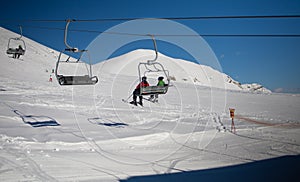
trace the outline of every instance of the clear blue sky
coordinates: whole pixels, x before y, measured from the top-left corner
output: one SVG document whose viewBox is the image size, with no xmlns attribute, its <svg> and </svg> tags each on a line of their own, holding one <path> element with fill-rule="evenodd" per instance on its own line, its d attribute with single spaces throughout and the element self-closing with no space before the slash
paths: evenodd
<svg viewBox="0 0 300 182">
<path fill-rule="evenodd" d="M 210 0 L 205 1 L 197 0 L 150 0 L 146 1 L 140 0 L 74 0 L 68 1 L 54 0 L 48 1 L 16 0 L 1 2 L 0 21 L 0 25 L 5 28 L 18 32 L 18 24 L 23 25 L 23 34 L 28 37 L 34 40 L 57 50 L 63 49 L 63 32 L 58 30 L 49 30 L 33 28 L 32 26 L 45 27 L 55 27 L 64 28 L 64 22 L 26 22 L 18 20 L 31 19 L 37 19 L 62 20 L 70 18 L 75 19 L 129 18 L 151 18 L 174 17 L 210 16 L 243 15 L 300 15 L 300 0 L 250 0 L 246 1 L 242 0 L 238 1 L 230 0 Z M 250 83 L 254 82 L 262 84 L 273 91 L 276 89 L 286 92 L 295 92 L 300 93 L 300 37 L 204 37 L 218 58 L 224 73 L 243 83 Z M 189 27 L 200 34 L 300 34 L 300 18 L 292 19 L 250 19 L 194 20 L 180 20 L 179 22 Z M 103 31 L 122 22 L 79 22 L 71 26 L 73 28 Z M 73 33 L 73 43 L 84 49 L 99 34 L 93 33 Z M 172 57 L 179 57 L 185 59 L 192 59 L 190 56 L 174 48 L 169 48 L 166 46 L 160 45 L 159 51 Z M 120 50 L 119 54 L 139 48 L 147 48 L 152 46 L 137 43 Z"/>
</svg>

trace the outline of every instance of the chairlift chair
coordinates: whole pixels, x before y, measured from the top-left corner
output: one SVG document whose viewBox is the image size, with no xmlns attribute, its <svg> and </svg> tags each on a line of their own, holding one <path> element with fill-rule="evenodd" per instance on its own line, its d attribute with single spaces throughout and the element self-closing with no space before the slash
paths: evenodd
<svg viewBox="0 0 300 182">
<path fill-rule="evenodd" d="M 139 74 L 140 80 L 142 80 L 142 76 L 146 76 L 152 73 L 159 73 L 160 75 L 163 74 L 167 80 L 164 86 L 156 86 L 140 87 L 140 94 L 143 95 L 147 95 L 166 94 L 168 90 L 170 82 L 169 75 L 169 71 L 164 69 L 163 65 L 161 63 L 155 62 L 149 64 L 148 62 L 144 63 L 139 63 Z M 141 69 L 143 65 L 146 69 L 146 70 L 142 75 L 141 73 Z"/>
<path fill-rule="evenodd" d="M 81 54 L 79 59 L 75 61 L 74 60 L 70 60 L 70 55 L 65 61 L 62 57 L 62 55 L 66 52 L 71 50 L 63 50 L 65 51 L 60 52 L 57 63 L 56 64 L 55 74 L 59 84 L 62 85 L 93 85 L 97 83 L 99 81 L 98 80 L 97 76 L 92 76 L 92 68 L 91 64 L 86 64 L 85 62 L 81 61 L 81 57 L 83 52 L 86 52 L 86 50 L 83 50 L 79 53 Z M 83 65 L 86 69 L 86 73 L 88 74 L 80 75 L 67 75 L 59 74 L 58 72 L 60 71 L 59 66 L 62 64 L 72 64 Z"/>
<path fill-rule="evenodd" d="M 26 45 L 24 40 L 22 40 L 22 29 L 20 25 L 20 37 L 13 38 L 9 38 L 8 44 L 7 45 L 7 49 L 6 53 L 9 54 L 15 54 L 24 55 L 26 50 Z M 16 45 L 18 46 L 22 46 L 22 49 L 19 49 L 19 47 L 12 47 Z"/>
<path fill-rule="evenodd" d="M 64 42 L 67 48 L 60 52 L 56 65 L 55 74 L 59 84 L 62 85 L 95 85 L 98 81 L 98 77 L 92 75 L 92 67 L 89 54 L 87 50 L 79 50 L 68 45 L 67 42 L 67 33 L 69 24 L 72 20 L 67 20 L 64 36 Z M 61 63 L 72 64 L 78 64 L 76 65 L 82 64 L 86 67 L 86 71 L 87 73 L 83 75 L 67 75 L 59 74 L 59 66 Z M 80 55 L 77 61 L 74 61 L 70 60 L 70 55 L 65 61 L 61 56 L 67 52 L 76 54 L 80 54 Z M 88 56 L 88 63 L 86 63 L 82 61 L 81 60 L 83 53 L 86 53 Z"/>
<path fill-rule="evenodd" d="M 164 66 L 160 63 L 156 61 L 158 57 L 157 47 L 156 42 L 153 35 L 151 35 L 152 40 L 154 45 L 155 53 L 155 58 L 152 60 L 148 60 L 147 62 L 143 62 L 139 63 L 138 67 L 139 79 L 141 82 L 143 76 L 147 76 L 150 73 L 160 73 L 164 75 L 167 80 L 165 85 L 163 86 L 156 86 L 140 87 L 140 95 L 153 95 L 166 94 L 168 90 L 170 82 L 169 75 L 169 71 L 167 70 L 165 70 Z M 145 70 L 143 74 L 141 72 L 141 68 L 143 67 L 143 65 Z"/>
</svg>

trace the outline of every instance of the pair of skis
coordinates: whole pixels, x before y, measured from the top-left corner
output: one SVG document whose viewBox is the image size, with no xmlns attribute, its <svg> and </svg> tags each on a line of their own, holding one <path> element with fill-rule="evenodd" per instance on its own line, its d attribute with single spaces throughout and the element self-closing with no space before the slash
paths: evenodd
<svg viewBox="0 0 300 182">
<path fill-rule="evenodd" d="M 128 100 L 122 99 L 123 102 L 137 107 L 143 107 L 143 105 L 141 105 L 138 101 L 137 104 L 135 104 L 131 101 L 130 103 Z"/>
<path fill-rule="evenodd" d="M 123 102 L 126 103 L 136 106 L 144 107 L 142 106 L 144 105 L 141 105 L 138 101 L 136 105 L 132 102 L 129 102 L 127 98 L 127 101 L 126 99 L 122 99 Z M 147 98 L 143 97 L 143 101 L 144 100 L 157 104 L 157 102 L 158 104 L 157 99 Z"/>
</svg>

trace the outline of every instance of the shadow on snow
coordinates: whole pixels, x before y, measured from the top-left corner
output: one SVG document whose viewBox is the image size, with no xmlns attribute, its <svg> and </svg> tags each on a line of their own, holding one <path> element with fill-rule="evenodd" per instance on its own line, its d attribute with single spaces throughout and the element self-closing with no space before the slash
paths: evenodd
<svg viewBox="0 0 300 182">
<path fill-rule="evenodd" d="M 97 117 L 95 118 L 88 118 L 88 120 L 90 123 L 109 127 L 114 127 L 118 128 L 128 126 L 128 124 L 119 122 L 115 122 L 111 120 Z"/>
<path fill-rule="evenodd" d="M 17 110 L 13 110 L 13 112 L 19 116 L 20 116 L 24 123 L 31 125 L 33 127 L 37 127 L 54 126 L 59 126 L 60 124 L 54 119 L 50 117 L 46 116 L 38 116 L 30 115 L 26 115 Z"/>
<path fill-rule="evenodd" d="M 122 182 L 138 182 L 177 181 L 182 181 L 186 182 L 193 181 L 198 181 L 213 182 L 218 181 L 225 182 L 223 181 L 237 182 L 244 181 L 242 182 L 273 181 L 295 181 L 299 180 L 300 162 L 300 155 L 295 156 L 287 156 L 270 159 L 259 161 L 243 164 L 233 166 L 202 170 L 183 172 L 179 173 L 163 174 L 155 175 L 141 176 L 131 177 L 125 180 L 119 180 Z"/>
</svg>

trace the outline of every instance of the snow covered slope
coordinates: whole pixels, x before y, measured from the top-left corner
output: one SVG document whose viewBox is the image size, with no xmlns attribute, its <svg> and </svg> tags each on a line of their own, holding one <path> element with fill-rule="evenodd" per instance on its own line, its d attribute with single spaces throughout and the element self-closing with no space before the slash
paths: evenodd
<svg viewBox="0 0 300 182">
<path fill-rule="evenodd" d="M 57 59 L 57 52 L 28 39 L 24 38 L 28 48 L 23 59 L 11 59 L 5 54 L 7 39 L 16 35 L 2 28 L 1 33 L 0 74 L 0 181 L 120 181 L 134 176 L 176 173 L 242 164 L 265 159 L 289 155 L 300 155 L 300 125 L 299 121 L 300 95 L 274 94 L 254 94 L 247 92 L 226 91 L 222 89 L 210 87 L 209 80 L 214 80 L 216 87 L 220 83 L 224 85 L 224 75 L 217 73 L 209 68 L 203 68 L 197 79 L 207 76 L 207 80 L 194 81 L 198 68 L 192 63 L 174 60 L 160 55 L 171 75 L 176 79 L 167 94 L 159 96 L 158 103 L 144 101 L 144 107 L 138 107 L 125 103 L 121 99 L 132 99 L 131 94 L 135 83 L 131 82 L 137 79 L 137 72 L 136 62 L 141 59 L 153 59 L 153 51 L 145 50 L 138 50 L 102 63 L 95 65 L 94 73 L 99 76 L 99 83 L 93 86 L 59 86 L 56 81 L 49 82 L 49 77 Z M 235 125 L 237 134 L 230 132 L 231 119 L 228 112 L 231 107 L 236 109 Z M 224 181 L 224 175 L 216 175 L 216 181 Z M 196 180 L 205 181 L 200 174 Z M 151 75 L 155 78 L 149 80 L 156 82 L 157 75 Z M 297 166 L 286 165 L 285 169 L 292 168 Z M 262 167 L 257 167 L 252 171 L 259 171 Z M 167 59 L 171 59 L 173 64 L 168 64 Z M 261 171 L 270 176 L 270 171 Z M 234 168 L 232 174 L 239 173 Z M 225 82 L 231 79 L 225 76 Z M 287 174 L 280 171 L 280 175 Z M 237 180 L 243 180 L 243 176 Z M 216 76 L 222 78 L 217 80 Z"/>
<path fill-rule="evenodd" d="M 245 91 L 254 92 L 269 93 L 272 92 L 262 86 L 261 85 L 259 89 L 257 85 L 247 84 L 245 86 L 234 80 L 229 76 L 225 74 L 213 69 L 209 66 L 201 65 L 185 60 L 172 58 L 159 53 L 157 61 L 161 63 L 170 73 L 170 77 L 172 81 L 178 82 L 187 83 L 209 87 L 233 90 Z M 118 74 L 130 76 L 138 76 L 138 66 L 139 62 L 145 62 L 154 58 L 155 54 L 153 50 L 149 50 L 139 49 L 118 57 L 110 59 L 100 64 L 103 72 L 114 74 Z M 160 76 L 158 74 L 154 76 Z"/>
<path fill-rule="evenodd" d="M 9 38 L 14 38 L 21 36 L 1 27 L 0 28 L 1 55 L 0 53 L 1 66 L 2 68 L 0 74 L 1 77 L 9 78 L 15 80 L 31 81 L 38 82 L 44 85 L 48 81 L 52 71 L 55 67 L 55 62 L 57 59 L 58 54 L 57 51 L 42 45 L 25 37 L 21 37 L 25 42 L 26 46 L 26 50 L 25 55 L 20 57 L 20 59 L 13 59 L 11 55 L 6 55 L 7 46 Z M 16 44 L 10 44 L 14 49 L 17 43 L 17 41 Z"/>
<path fill-rule="evenodd" d="M 164 66 L 170 73 L 171 80 L 175 82 L 180 82 L 187 83 L 209 87 L 212 87 L 233 90 L 270 93 L 270 91 L 261 86 L 249 84 L 247 85 L 242 85 L 225 74 L 213 69 L 208 66 L 198 64 L 184 60 L 172 58 L 159 53 L 158 60 L 156 60 L 164 65 Z M 9 58 L 6 54 L 1 54 L 2 66 L 6 68 L 5 70 L 1 71 L 0 75 L 10 75 L 9 77 L 13 79 L 16 78 L 22 80 L 33 80 L 44 83 L 49 79 L 50 75 L 53 77 L 52 68 L 54 70 L 59 52 L 44 46 L 25 37 L 21 38 L 26 42 L 26 47 L 27 49 L 25 55 L 19 60 L 14 60 L 13 58 Z M 124 75 L 136 77 L 138 76 L 138 63 L 154 58 L 154 50 L 143 50 L 141 49 L 133 51 L 121 56 L 107 60 L 94 66 L 94 70 L 98 70 L 98 75 L 102 72 L 106 73 Z M 5 52 L 7 48 L 7 43 L 9 38 L 19 37 L 19 35 L 0 27 L 1 50 Z M 69 64 L 67 68 L 62 66 L 62 70 L 66 73 L 74 70 L 78 73 L 80 68 L 76 67 L 76 65 Z M 153 84 L 156 84 L 156 78 L 163 73 L 160 73 L 152 75 L 153 80 Z M 22 69 L 22 67 L 30 67 L 30 69 Z"/>
</svg>

